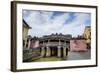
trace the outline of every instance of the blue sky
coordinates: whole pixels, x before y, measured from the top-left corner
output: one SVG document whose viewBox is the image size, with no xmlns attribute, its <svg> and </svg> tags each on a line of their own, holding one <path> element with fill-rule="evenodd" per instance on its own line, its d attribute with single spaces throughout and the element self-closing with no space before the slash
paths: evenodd
<svg viewBox="0 0 100 73">
<path fill-rule="evenodd" d="M 82 35 L 84 31 L 86 25 L 87 26 L 91 26 L 91 14 L 89 13 L 71 12 L 67 12 L 55 11 L 41 11 L 27 10 L 23 10 L 23 18 L 28 24 L 29 25 L 33 28 L 31 30 L 30 28 L 28 35 L 42 37 L 40 36 L 46 35 L 50 35 L 52 33 L 59 33 L 66 34 L 70 34 L 74 37 L 79 36 L 77 35 Z"/>
</svg>

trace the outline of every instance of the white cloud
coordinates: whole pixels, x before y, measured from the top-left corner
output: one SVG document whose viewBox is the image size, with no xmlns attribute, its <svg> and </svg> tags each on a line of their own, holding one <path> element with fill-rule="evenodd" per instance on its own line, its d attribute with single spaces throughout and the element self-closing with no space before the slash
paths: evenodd
<svg viewBox="0 0 100 73">
<path fill-rule="evenodd" d="M 70 15 L 67 11 L 67 13 L 64 13 L 60 15 L 55 15 L 54 17 L 53 13 L 55 12 L 38 11 L 31 11 L 29 15 L 24 17 L 24 18 L 28 24 L 33 28 L 29 30 L 29 35 L 35 36 L 39 36 L 40 37 L 44 35 L 48 35 L 52 33 L 59 33 L 68 34 L 72 34 L 72 36 L 74 36 L 81 35 L 83 32 L 86 24 L 85 22 L 90 19 L 89 14 L 83 13 L 74 13 L 75 18 L 69 23 L 66 23 L 65 25 L 65 23 L 68 19 L 69 21 Z M 53 15 L 53 20 L 52 18 Z"/>
</svg>

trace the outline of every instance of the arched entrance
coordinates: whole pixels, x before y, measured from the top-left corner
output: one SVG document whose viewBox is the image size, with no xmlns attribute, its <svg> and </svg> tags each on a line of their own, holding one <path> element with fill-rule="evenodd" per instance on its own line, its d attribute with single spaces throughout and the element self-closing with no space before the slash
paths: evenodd
<svg viewBox="0 0 100 73">
<path fill-rule="evenodd" d="M 63 57 L 63 47 L 61 47 L 61 51 L 60 54 L 61 52 L 61 57 Z"/>
<path fill-rule="evenodd" d="M 57 47 L 55 46 L 51 47 L 50 48 L 51 52 L 51 56 L 57 56 Z"/>
</svg>

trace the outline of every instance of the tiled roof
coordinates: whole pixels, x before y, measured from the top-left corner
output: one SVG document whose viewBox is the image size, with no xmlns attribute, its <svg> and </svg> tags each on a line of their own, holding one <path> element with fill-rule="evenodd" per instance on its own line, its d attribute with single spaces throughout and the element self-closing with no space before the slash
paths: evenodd
<svg viewBox="0 0 100 73">
<path fill-rule="evenodd" d="M 31 27 L 27 24 L 25 20 L 23 18 L 23 26 L 27 27 L 27 28 L 31 29 Z"/>
</svg>

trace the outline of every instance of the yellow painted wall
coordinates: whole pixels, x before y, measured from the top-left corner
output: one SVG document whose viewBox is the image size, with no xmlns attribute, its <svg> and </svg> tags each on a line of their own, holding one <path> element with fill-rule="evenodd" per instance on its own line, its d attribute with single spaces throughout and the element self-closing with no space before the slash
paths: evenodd
<svg viewBox="0 0 100 73">
<path fill-rule="evenodd" d="M 28 31 L 29 29 L 25 27 L 23 27 L 23 39 L 25 40 L 26 39 L 28 35 Z"/>
<path fill-rule="evenodd" d="M 83 36 L 86 40 L 87 43 L 91 43 L 91 28 L 85 28 L 83 35 Z"/>
<path fill-rule="evenodd" d="M 28 27 L 23 26 L 23 37 L 24 43 L 23 41 L 24 45 L 23 47 L 26 48 L 27 41 L 28 33 L 29 28 L 26 28 Z"/>
</svg>

